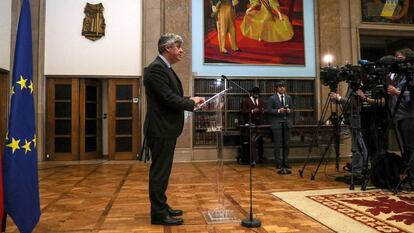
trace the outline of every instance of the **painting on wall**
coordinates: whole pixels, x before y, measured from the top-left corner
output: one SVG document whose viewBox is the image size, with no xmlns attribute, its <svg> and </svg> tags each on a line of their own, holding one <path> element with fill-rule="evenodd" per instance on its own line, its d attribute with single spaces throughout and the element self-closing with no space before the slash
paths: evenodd
<svg viewBox="0 0 414 233">
<path fill-rule="evenodd" d="M 303 0 L 204 0 L 203 10 L 204 16 L 204 64 L 218 64 L 222 63 L 229 64 L 268 65 L 282 65 L 305 66 L 304 20 L 303 13 Z"/>
<path fill-rule="evenodd" d="M 361 0 L 362 20 L 364 22 L 384 23 L 389 24 L 414 24 L 414 0 Z"/>
</svg>

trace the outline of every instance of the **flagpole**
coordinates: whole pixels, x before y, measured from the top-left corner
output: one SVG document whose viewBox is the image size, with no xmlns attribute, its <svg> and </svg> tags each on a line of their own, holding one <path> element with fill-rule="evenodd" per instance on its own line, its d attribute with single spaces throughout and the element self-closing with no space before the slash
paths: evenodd
<svg viewBox="0 0 414 233">
<path fill-rule="evenodd" d="M 24 233 L 28 233 L 33 231 L 39 221 L 41 212 L 40 207 L 40 203 L 38 171 L 35 109 L 34 100 L 33 63 L 31 16 L 30 4 L 29 0 L 22 0 L 17 31 L 14 56 L 11 85 L 10 108 L 8 122 L 8 129 L 2 163 L 3 175 L 4 209 L 13 221 L 20 232 Z M 6 217 L 1 220 L 5 221 Z"/>
</svg>

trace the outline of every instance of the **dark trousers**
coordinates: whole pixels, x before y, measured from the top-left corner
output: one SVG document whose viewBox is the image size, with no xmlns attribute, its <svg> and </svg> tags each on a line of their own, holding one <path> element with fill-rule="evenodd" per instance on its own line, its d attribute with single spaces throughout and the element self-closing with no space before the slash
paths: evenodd
<svg viewBox="0 0 414 233">
<path fill-rule="evenodd" d="M 409 177 L 411 181 L 414 181 L 414 118 L 406 118 L 399 121 L 398 122 L 398 128 L 400 132 L 402 140 L 403 140 L 404 152 L 403 159 L 409 168 Z"/>
<path fill-rule="evenodd" d="M 257 150 L 257 154 L 259 159 L 264 159 L 264 153 L 263 138 L 261 135 L 257 140 L 256 143 Z M 258 159 L 256 158 L 255 158 L 256 160 Z"/>
<path fill-rule="evenodd" d="M 167 202 L 167 198 L 165 194 L 168 186 L 170 174 L 172 169 L 173 157 L 176 144 L 176 138 L 151 138 L 151 137 L 147 139 L 149 148 L 150 148 L 152 160 L 149 173 L 149 196 L 151 204 L 151 217 L 155 217 L 169 215 L 167 210 L 168 206 Z"/>
<path fill-rule="evenodd" d="M 352 161 L 352 172 L 353 172 L 359 175 L 361 174 L 364 168 L 364 162 L 368 162 L 367 159 L 368 153 L 363 137 L 361 130 L 362 129 L 356 128 L 351 126 L 351 141 Z"/>
<path fill-rule="evenodd" d="M 371 163 L 371 167 L 373 166 L 379 156 L 380 155 L 387 151 L 388 147 L 388 124 L 387 120 L 387 116 L 383 113 L 387 110 L 381 108 L 381 109 L 375 109 L 371 111 L 364 111 L 366 112 L 361 111 L 361 127 L 364 140 L 368 153 L 369 162 Z M 383 112 L 379 111 L 382 110 Z"/>
<path fill-rule="evenodd" d="M 273 135 L 274 149 L 274 155 L 276 163 L 276 165 L 284 165 L 287 163 L 289 152 L 290 131 L 289 127 L 285 126 L 282 131 L 282 128 L 272 128 Z M 283 147 L 284 149 L 283 153 L 282 155 L 280 151 Z M 283 134 L 283 139 L 282 136 L 282 132 Z"/>
<path fill-rule="evenodd" d="M 247 136 L 242 136 L 241 139 L 241 150 L 240 155 L 242 162 L 247 163 L 248 163 L 250 154 L 250 148 L 249 137 Z M 264 160 L 264 152 L 263 137 L 261 136 L 259 136 L 256 141 L 256 145 L 255 146 L 257 150 L 257 152 L 255 151 L 253 152 L 254 158 L 252 158 L 252 160 L 257 162 L 260 160 Z M 247 145 L 249 146 L 244 146 L 243 148 L 243 145 Z"/>
</svg>

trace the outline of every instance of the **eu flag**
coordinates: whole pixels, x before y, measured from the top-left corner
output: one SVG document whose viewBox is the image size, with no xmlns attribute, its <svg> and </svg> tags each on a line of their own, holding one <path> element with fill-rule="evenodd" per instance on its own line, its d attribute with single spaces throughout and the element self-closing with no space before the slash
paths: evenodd
<svg viewBox="0 0 414 233">
<path fill-rule="evenodd" d="M 11 91 L 11 98 L 8 131 L 6 139 L 6 143 L 3 160 L 3 177 L 4 207 L 6 212 L 12 219 L 22 233 L 26 233 L 31 232 L 38 222 L 40 217 L 40 209 L 38 179 L 38 169 L 36 145 L 35 113 L 33 91 L 34 93 L 34 86 L 32 78 L 32 42 L 31 19 L 29 0 L 23 0 L 19 20 L 15 50 Z"/>
</svg>

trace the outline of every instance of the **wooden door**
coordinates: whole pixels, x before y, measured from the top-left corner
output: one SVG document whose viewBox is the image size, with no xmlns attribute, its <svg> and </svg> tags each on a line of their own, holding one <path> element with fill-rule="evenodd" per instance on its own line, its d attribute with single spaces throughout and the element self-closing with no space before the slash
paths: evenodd
<svg viewBox="0 0 414 233">
<path fill-rule="evenodd" d="M 7 130 L 7 125 L 8 105 L 8 99 L 9 89 L 8 74 L 9 73 L 0 71 L 0 155 L 2 155 L 3 154 L 4 144 L 6 136 Z"/>
<path fill-rule="evenodd" d="M 110 79 L 108 87 L 108 124 L 109 158 L 113 160 L 119 160 L 136 159 L 140 146 L 140 137 L 141 133 L 139 131 L 140 127 L 139 98 L 139 85 L 137 79 Z"/>
<path fill-rule="evenodd" d="M 47 147 L 46 159 L 53 160 L 61 160 L 65 161 L 72 160 L 79 160 L 79 80 L 77 79 L 47 78 L 47 90 L 46 129 L 46 149 Z"/>
<path fill-rule="evenodd" d="M 79 125 L 79 145 L 80 159 L 82 160 L 95 159 L 102 158 L 102 129 L 101 114 L 102 110 L 101 101 L 101 84 L 100 80 L 86 79 L 80 79 L 80 93 Z"/>
</svg>

